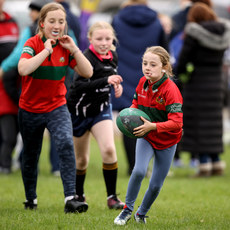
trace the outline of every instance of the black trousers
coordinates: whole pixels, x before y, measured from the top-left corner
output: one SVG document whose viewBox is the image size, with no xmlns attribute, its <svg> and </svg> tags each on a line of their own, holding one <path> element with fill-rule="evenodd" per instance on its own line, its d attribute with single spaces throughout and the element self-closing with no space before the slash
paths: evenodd
<svg viewBox="0 0 230 230">
<path fill-rule="evenodd" d="M 9 114 L 11 115 L 6 115 L 0 116 L 0 130 L 1 134 L 0 153 L 0 165 L 1 167 L 11 169 L 12 158 L 12 154 L 16 144 L 17 140 L 17 135 L 19 131 L 17 115 L 13 115 Z"/>
</svg>

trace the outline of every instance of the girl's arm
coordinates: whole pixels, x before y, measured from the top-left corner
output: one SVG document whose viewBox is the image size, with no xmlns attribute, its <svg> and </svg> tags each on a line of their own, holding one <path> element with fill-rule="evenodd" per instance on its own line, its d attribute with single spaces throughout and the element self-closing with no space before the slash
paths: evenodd
<svg viewBox="0 0 230 230">
<path fill-rule="evenodd" d="M 93 92 L 92 91 L 92 90 L 103 87 L 107 85 L 108 85 L 108 77 L 104 77 L 104 78 L 97 79 L 93 81 L 87 81 L 89 80 L 82 81 L 84 80 L 78 81 L 79 80 L 74 80 L 73 84 L 71 85 L 71 89 L 75 91 L 79 91 L 77 92 L 83 91 L 87 93 Z"/>
<path fill-rule="evenodd" d="M 19 60 L 18 67 L 18 71 L 21 76 L 26 76 L 30 74 L 36 70 L 53 51 L 52 46 L 52 42 L 54 45 L 55 41 L 52 39 L 47 39 L 47 40 L 44 44 L 45 48 L 39 53 L 33 57 L 28 59 L 27 58 L 23 58 Z"/>
<path fill-rule="evenodd" d="M 86 78 L 90 78 L 93 74 L 93 68 L 90 62 L 89 61 L 80 50 L 77 46 L 76 47 L 72 53 L 72 54 L 75 59 L 77 63 L 77 64 L 74 68 L 75 71 L 81 76 Z"/>
<path fill-rule="evenodd" d="M 32 73 L 33 72 L 43 63 L 47 56 L 49 56 L 50 52 L 49 50 L 45 48 L 44 50 L 43 50 L 35 56 L 29 59 L 24 58 L 20 59 L 19 63 L 18 64 L 18 70 L 20 75 L 22 76 L 26 76 Z"/>
<path fill-rule="evenodd" d="M 104 87 L 109 84 L 115 85 L 119 85 L 121 83 L 122 79 L 119 75 L 110 75 L 112 76 L 97 79 L 92 81 L 84 80 L 78 81 L 77 79 L 75 80 L 74 81 L 71 87 L 74 91 L 83 91 L 88 93 L 98 88 Z M 120 88 L 119 90 L 121 90 Z"/>
<path fill-rule="evenodd" d="M 71 37 L 67 35 L 64 35 L 63 37 L 59 39 L 61 46 L 69 50 L 71 54 L 75 59 L 77 63 L 77 64 L 74 68 L 75 71 L 81 76 L 86 78 L 90 78 L 93 74 L 93 69 L 90 62 L 89 61 L 80 50 L 76 45 Z"/>
<path fill-rule="evenodd" d="M 144 123 L 144 124 L 134 129 L 134 130 L 133 134 L 137 136 L 142 136 L 147 133 L 151 131 L 157 130 L 155 131 L 159 132 L 167 132 L 177 130 L 182 128 L 183 127 L 183 123 L 181 122 L 176 122 L 172 120 L 169 120 L 165 122 L 154 123 L 149 121 L 142 117 L 141 118 Z"/>
</svg>

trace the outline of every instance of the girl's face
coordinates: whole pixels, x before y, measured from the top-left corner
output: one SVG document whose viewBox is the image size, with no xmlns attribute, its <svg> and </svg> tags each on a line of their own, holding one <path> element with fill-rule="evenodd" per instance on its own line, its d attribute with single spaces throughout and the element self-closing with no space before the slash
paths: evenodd
<svg viewBox="0 0 230 230">
<path fill-rule="evenodd" d="M 152 82 L 154 82 L 158 80 L 163 76 L 162 67 L 162 63 L 159 56 L 150 52 L 148 52 L 144 54 L 142 64 L 142 69 L 143 73 L 147 80 L 149 80 Z"/>
<path fill-rule="evenodd" d="M 100 54 L 101 55 L 106 55 L 111 48 L 113 41 L 113 32 L 109 29 L 95 29 L 97 30 L 93 31 L 91 38 L 89 40 L 90 42 L 93 46 L 96 52 Z"/>
<path fill-rule="evenodd" d="M 65 28 L 66 22 L 66 16 L 64 12 L 60 9 L 57 10 L 48 12 L 46 17 L 44 21 L 44 34 L 47 39 L 58 39 L 58 38 L 63 36 Z"/>
</svg>

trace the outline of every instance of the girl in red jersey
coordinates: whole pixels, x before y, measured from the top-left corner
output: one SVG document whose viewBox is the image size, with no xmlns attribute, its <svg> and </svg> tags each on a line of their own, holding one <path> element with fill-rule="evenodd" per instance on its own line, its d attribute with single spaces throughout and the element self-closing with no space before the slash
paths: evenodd
<svg viewBox="0 0 230 230">
<path fill-rule="evenodd" d="M 135 221 L 139 223 L 146 223 L 146 215 L 159 193 L 170 168 L 170 166 L 174 156 L 177 144 L 180 141 L 182 133 L 183 118 L 182 107 L 182 97 L 180 92 L 176 85 L 168 76 L 172 76 L 172 69 L 170 63 L 170 57 L 167 51 L 163 48 L 159 46 L 154 46 L 147 49 L 143 56 L 142 65 L 142 69 L 144 76 L 141 78 L 137 87 L 131 107 L 140 109 L 147 113 L 151 119 L 151 123 L 142 117 L 144 124 L 134 129 L 134 134 L 138 137 L 148 133 L 146 137 L 137 139 L 136 154 L 136 162 L 129 181 L 126 197 L 126 203 L 121 213 L 115 218 L 114 223 L 118 225 L 125 225 L 131 217 L 132 212 L 134 209 L 134 205 L 140 189 L 141 183 L 146 174 L 149 163 L 152 157 L 154 157 L 154 161 L 152 174 L 149 185 L 141 204 L 134 216 Z"/>
<path fill-rule="evenodd" d="M 72 136 L 72 125 L 70 115 L 66 103 L 66 88 L 64 84 L 66 70 L 69 65 L 71 67 L 85 78 L 90 78 L 92 74 L 92 67 L 90 63 L 81 52 L 69 35 L 64 35 L 67 26 L 66 19 L 66 13 L 62 5 L 55 3 L 48 3 L 41 10 L 38 22 L 39 30 L 38 34 L 28 39 L 24 46 L 18 66 L 19 73 L 22 77 L 22 90 L 19 103 L 19 125 L 24 145 L 24 149 L 22 155 L 22 175 L 26 197 L 25 208 L 36 209 L 37 205 L 37 196 L 36 192 L 37 178 L 37 165 L 41 150 L 44 130 L 47 128 L 54 139 L 59 157 L 60 171 L 64 189 L 65 201 L 65 212 L 82 212 L 88 210 L 88 205 L 84 202 L 80 202 L 75 199 L 75 171 L 76 169 Z"/>
</svg>

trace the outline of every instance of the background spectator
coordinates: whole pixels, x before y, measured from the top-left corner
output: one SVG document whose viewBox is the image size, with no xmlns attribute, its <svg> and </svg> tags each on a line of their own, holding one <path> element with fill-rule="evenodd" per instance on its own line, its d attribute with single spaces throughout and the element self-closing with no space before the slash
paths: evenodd
<svg viewBox="0 0 230 230">
<path fill-rule="evenodd" d="M 229 22 L 220 22 L 212 9 L 204 3 L 195 3 L 190 9 L 188 15 L 188 23 L 185 29 L 185 34 L 183 46 L 178 60 L 177 71 L 178 76 L 186 71 L 186 66 L 189 62 L 194 66 L 194 70 L 190 75 L 183 86 L 182 92 L 184 100 L 184 105 L 183 109 L 184 115 L 184 133 L 182 141 L 182 150 L 199 154 L 199 158 L 200 162 L 198 176 L 222 175 L 224 171 L 225 165 L 220 159 L 220 155 L 223 151 L 223 122 L 222 117 L 223 110 L 224 94 L 222 76 L 222 68 L 224 51 L 229 47 L 230 37 L 230 27 Z"/>
<path fill-rule="evenodd" d="M 0 96 L 1 100 L 0 107 L 0 134 L 1 138 L 0 147 L 0 173 L 4 173 L 7 174 L 11 172 L 12 154 L 14 148 L 16 144 L 18 129 L 17 115 L 18 111 L 18 107 L 17 102 L 14 101 L 7 92 L 3 84 L 3 77 L 9 77 L 14 79 L 16 85 L 17 75 L 17 71 L 8 72 L 8 76 L 3 76 L 3 72 L 0 68 Z M 17 43 L 19 36 L 19 29 L 17 24 L 15 20 L 8 13 L 3 11 L 4 0 L 0 0 L 0 51 L 1 55 L 0 56 L 0 65 L 4 59 L 10 54 L 14 47 Z"/>
<path fill-rule="evenodd" d="M 171 62 L 173 66 L 174 69 L 176 69 L 178 59 L 181 49 L 183 45 L 184 35 L 184 29 L 187 22 L 187 15 L 192 5 L 197 2 L 201 2 L 205 4 L 210 7 L 212 7 L 212 3 L 211 0 L 181 0 L 180 3 L 182 9 L 176 13 L 172 16 L 172 30 L 169 36 L 170 41 L 169 46 L 170 53 L 171 57 Z M 180 143 L 178 143 L 178 144 L 173 163 L 174 167 L 180 167 L 184 166 L 184 165 L 180 157 Z M 196 152 L 191 152 L 190 155 L 190 167 L 194 168 L 197 167 L 198 163 L 197 156 Z M 180 89 L 182 90 L 182 86 L 180 81 L 176 78 L 174 79 Z"/>
<path fill-rule="evenodd" d="M 147 4 L 147 0 L 128 0 L 123 3 L 120 10 L 114 17 L 112 23 L 118 39 L 117 49 L 118 57 L 118 72 L 123 78 L 123 82 L 122 84 L 124 88 L 122 96 L 119 98 L 115 98 L 112 93 L 112 102 L 114 111 L 119 111 L 130 106 L 132 102 L 133 96 L 141 75 L 142 75 L 141 66 L 142 55 L 147 47 L 158 45 L 164 47 L 167 51 L 168 45 L 166 35 L 159 19 L 156 11 L 149 8 Z M 135 152 L 136 140 L 123 135 L 124 146 L 128 162 L 128 174 L 131 174 L 135 161 Z"/>
</svg>

